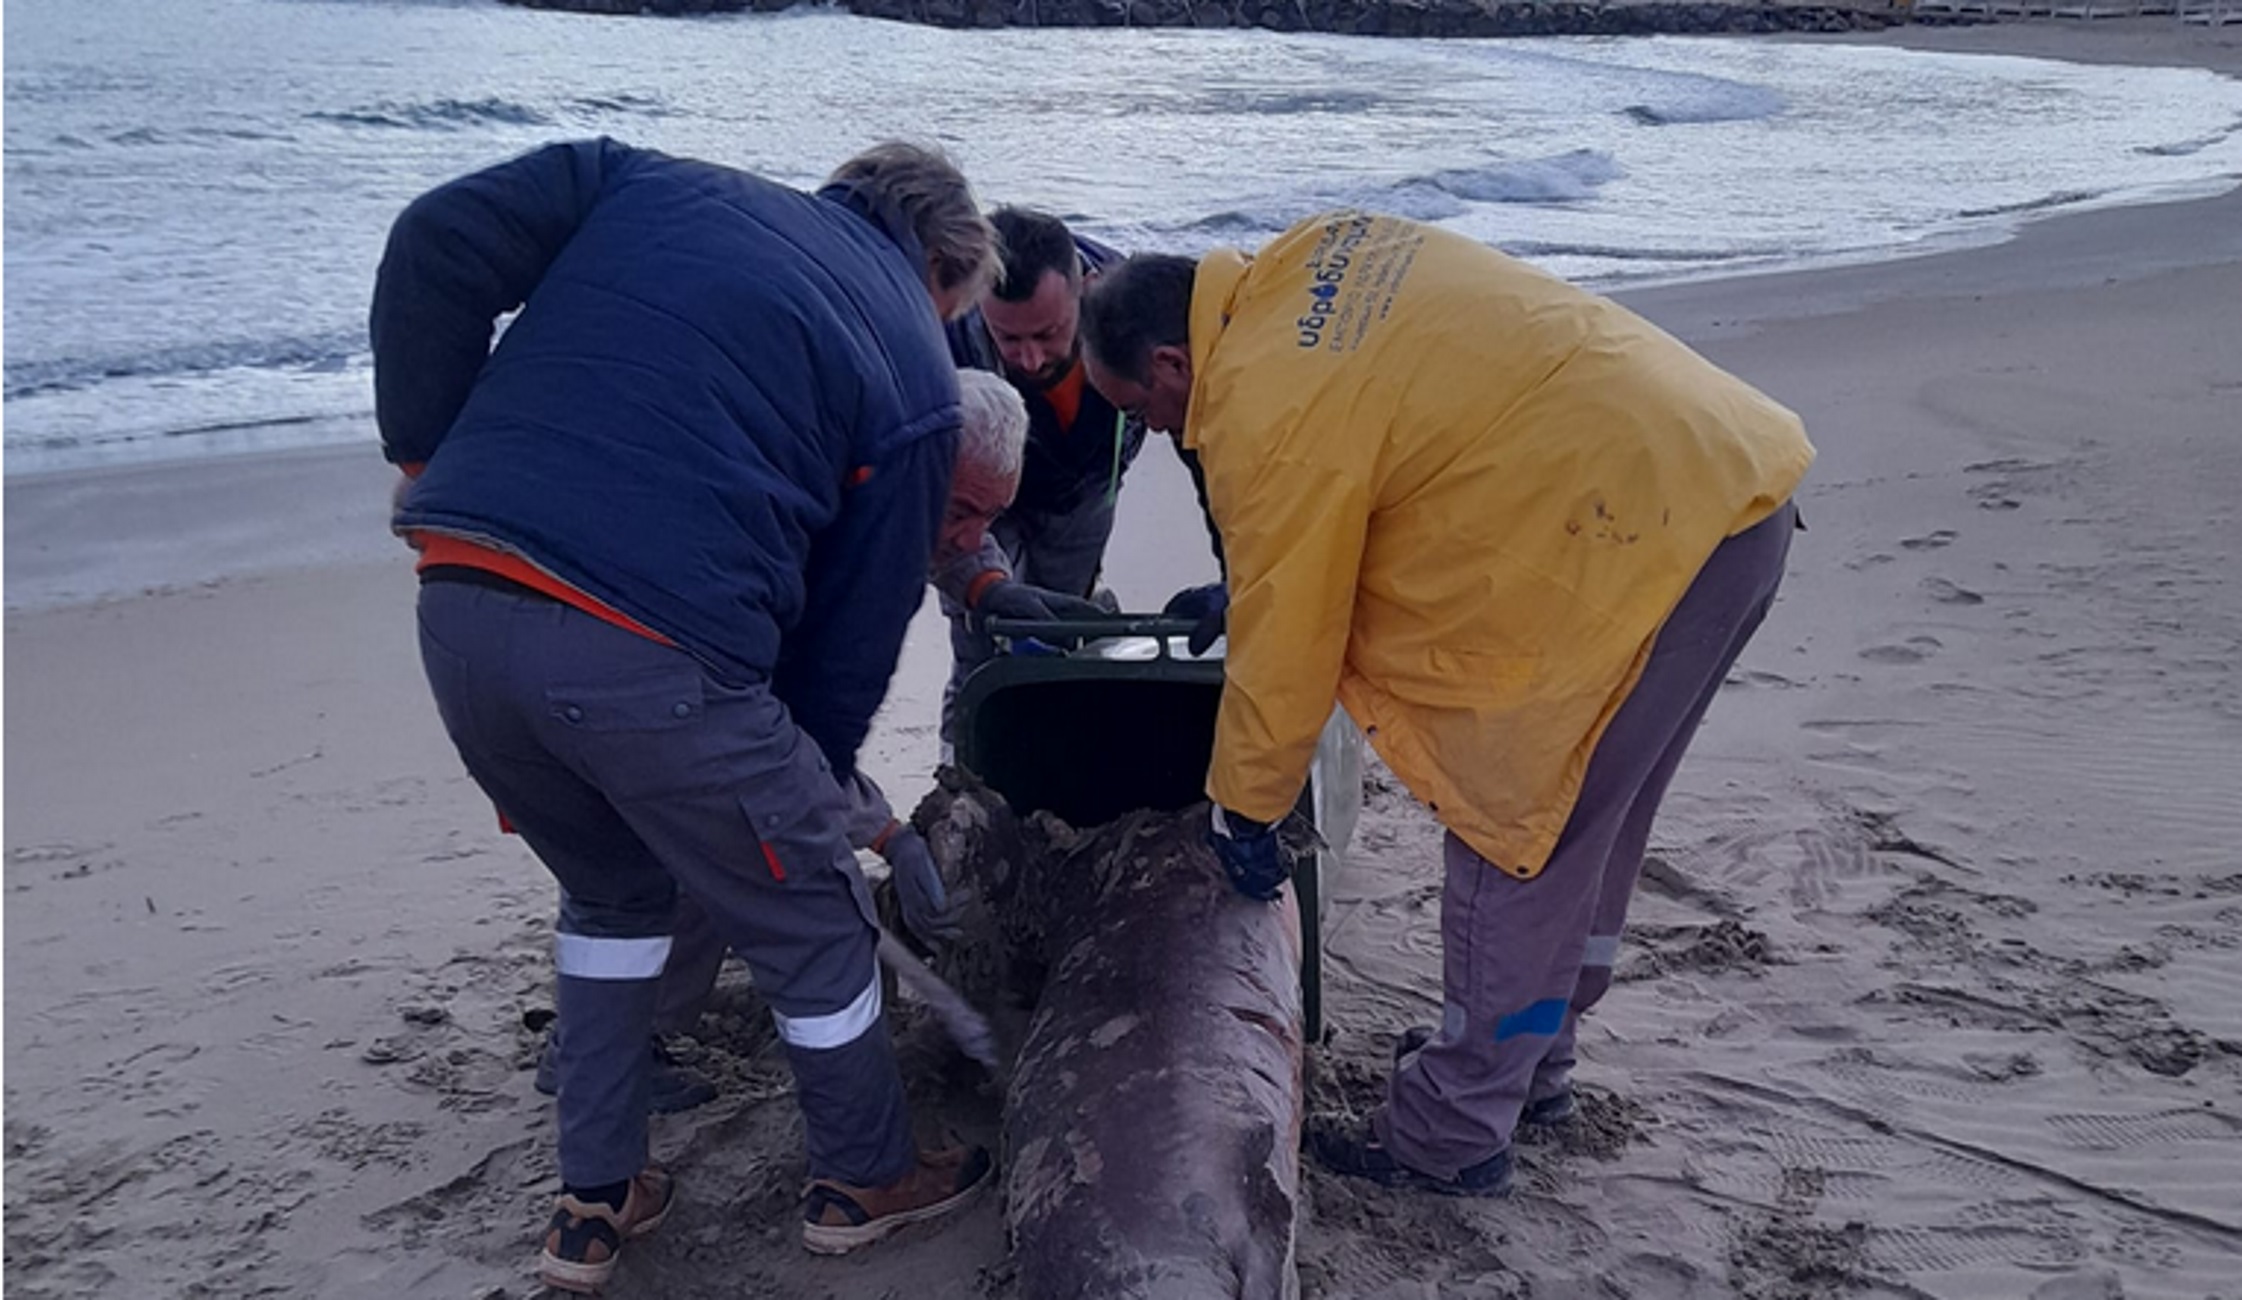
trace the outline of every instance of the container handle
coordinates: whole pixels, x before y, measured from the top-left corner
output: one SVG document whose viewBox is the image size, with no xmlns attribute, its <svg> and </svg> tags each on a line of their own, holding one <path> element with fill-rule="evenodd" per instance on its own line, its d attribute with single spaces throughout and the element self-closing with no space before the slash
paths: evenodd
<svg viewBox="0 0 2242 1300">
<path fill-rule="evenodd" d="M 1196 620 L 1169 616 L 1118 614 L 1104 618 L 1036 619 L 989 618 L 980 621 L 980 629 L 990 636 L 1009 641 L 1034 640 L 1054 645 L 1117 637 L 1147 637 L 1157 640 L 1159 657 L 1169 659 L 1171 638 L 1189 636 L 1196 626 Z"/>
</svg>

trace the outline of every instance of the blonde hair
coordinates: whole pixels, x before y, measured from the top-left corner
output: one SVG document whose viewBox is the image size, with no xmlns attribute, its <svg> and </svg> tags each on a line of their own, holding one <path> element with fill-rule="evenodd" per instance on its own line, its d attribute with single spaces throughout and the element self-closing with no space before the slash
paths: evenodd
<svg viewBox="0 0 2242 1300">
<path fill-rule="evenodd" d="M 963 302 L 976 303 L 998 276 L 1001 266 L 998 236 L 979 206 L 963 173 L 945 151 L 932 147 L 891 140 L 874 146 L 839 165 L 827 183 L 848 186 L 878 205 L 892 208 L 906 217 L 926 256 L 925 274 L 931 289 L 938 292 L 964 289 Z"/>
<path fill-rule="evenodd" d="M 1009 382 L 989 371 L 963 368 L 958 373 L 962 429 L 958 453 L 959 462 L 979 465 L 1001 477 L 1010 478 L 1021 473 L 1029 418 L 1022 398 Z"/>
</svg>

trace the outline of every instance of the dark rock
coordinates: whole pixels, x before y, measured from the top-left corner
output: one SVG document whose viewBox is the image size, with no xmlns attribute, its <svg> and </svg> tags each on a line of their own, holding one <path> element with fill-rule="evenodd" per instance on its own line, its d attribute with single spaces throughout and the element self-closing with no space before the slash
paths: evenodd
<svg viewBox="0 0 2242 1300">
<path fill-rule="evenodd" d="M 1734 2 L 1613 4 L 1558 0 L 976 0 L 840 0 L 844 9 L 861 16 L 955 28 L 1036 27 L 1255 27 L 1286 32 L 1311 31 L 1372 36 L 1433 37 L 1689 34 L 1878 30 L 1911 19 L 1887 0 L 1801 5 L 1742 0 Z M 798 0 L 503 0 L 516 6 L 588 13 L 675 16 L 788 8 Z"/>
</svg>

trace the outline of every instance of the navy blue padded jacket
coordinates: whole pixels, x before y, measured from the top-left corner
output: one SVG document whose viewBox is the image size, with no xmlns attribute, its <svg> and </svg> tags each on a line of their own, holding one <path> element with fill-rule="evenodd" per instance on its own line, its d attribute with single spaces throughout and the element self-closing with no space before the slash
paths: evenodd
<svg viewBox="0 0 2242 1300">
<path fill-rule="evenodd" d="M 378 425 L 390 461 L 427 464 L 395 516 L 395 527 L 459 536 L 516 555 L 672 640 L 723 682 L 768 681 L 844 778 L 892 676 L 908 621 L 919 604 L 960 435 L 956 373 L 920 270 L 924 256 L 905 220 L 843 186 L 809 195 L 742 172 L 601 140 L 553 145 L 441 186 L 408 206 L 390 233 L 370 313 Z M 492 349 L 496 320 L 521 310 Z"/>
</svg>

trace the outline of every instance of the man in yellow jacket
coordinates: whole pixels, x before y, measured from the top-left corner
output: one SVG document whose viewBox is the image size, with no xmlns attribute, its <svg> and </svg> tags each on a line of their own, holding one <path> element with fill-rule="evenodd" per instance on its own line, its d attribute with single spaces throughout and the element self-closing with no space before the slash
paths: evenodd
<svg viewBox="0 0 2242 1300">
<path fill-rule="evenodd" d="M 1445 827 L 1444 1024 L 1402 1063 L 1368 1129 L 1311 1132 L 1314 1152 L 1339 1171 L 1462 1194 L 1501 1194 L 1511 1181 L 1510 1141 L 1518 1123 L 1569 1119 L 1575 1023 L 1604 993 L 1654 813 L 1707 705 L 1774 600 L 1797 515 L 1789 500 L 1814 455 L 1796 416 L 1625 309 L 1455 234 L 1405 220 L 1343 210 L 1297 224 L 1255 255 L 1136 256 L 1101 278 L 1084 307 L 1090 379 L 1112 402 L 1198 452 L 1226 554 L 1230 598 L 1226 678 L 1209 781 L 1215 849 L 1241 891 L 1274 899 L 1287 873 L 1269 826 L 1294 805 L 1334 698 Z"/>
</svg>

